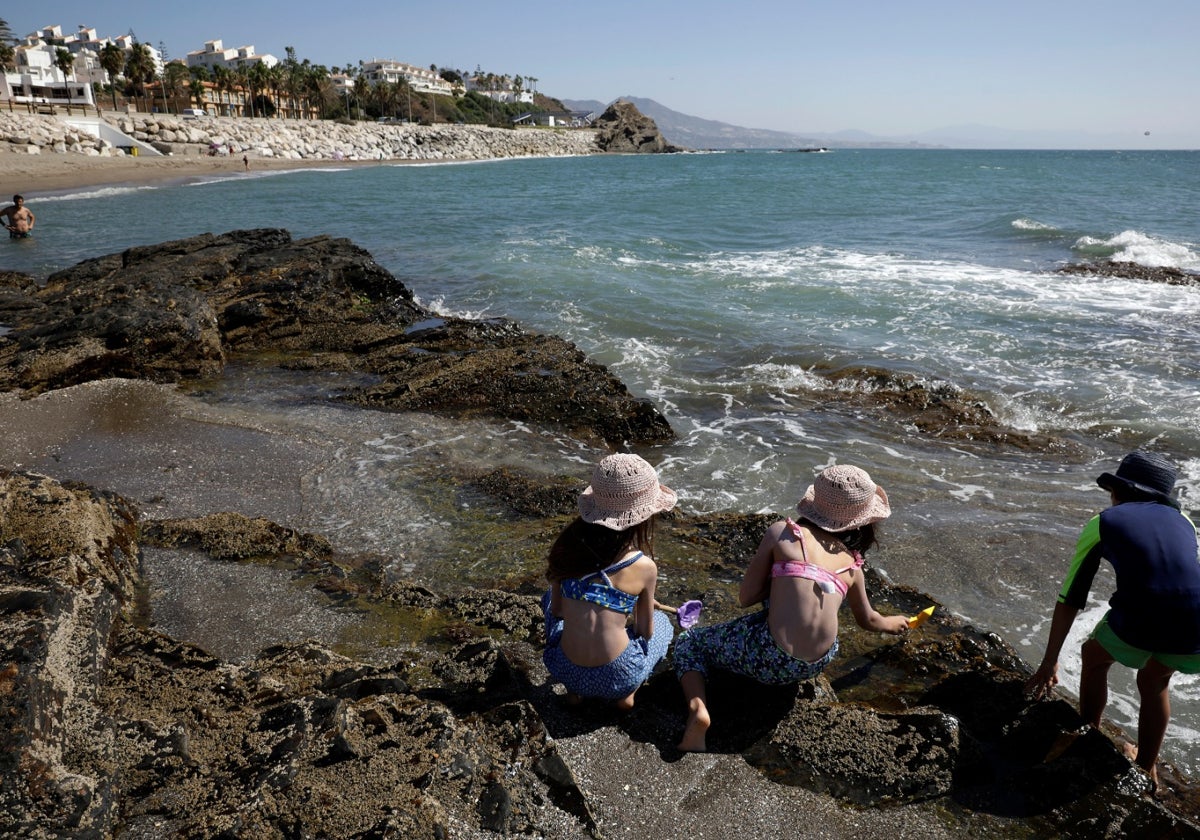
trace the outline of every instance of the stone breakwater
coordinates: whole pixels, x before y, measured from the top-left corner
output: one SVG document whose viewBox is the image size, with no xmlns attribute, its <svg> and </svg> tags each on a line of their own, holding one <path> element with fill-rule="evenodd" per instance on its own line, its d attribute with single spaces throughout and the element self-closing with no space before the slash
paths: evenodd
<svg viewBox="0 0 1200 840">
<path fill-rule="evenodd" d="M 474 160 L 512 157 L 585 155 L 599 152 L 596 131 L 584 129 L 509 129 L 470 125 L 433 125 L 358 123 L 272 119 L 220 118 L 182 119 L 171 115 L 127 114 L 104 119 L 113 128 L 168 155 L 205 155 L 214 149 L 231 155 L 298 160 Z M 126 152 L 116 144 L 54 117 L 0 111 L 0 143 L 8 144 L 9 150 L 28 154 L 59 153 L 118 157 Z"/>
</svg>

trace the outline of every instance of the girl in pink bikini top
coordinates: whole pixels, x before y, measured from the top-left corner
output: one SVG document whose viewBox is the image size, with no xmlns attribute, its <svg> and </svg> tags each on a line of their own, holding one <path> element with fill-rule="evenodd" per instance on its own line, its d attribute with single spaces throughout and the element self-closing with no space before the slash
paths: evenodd
<svg viewBox="0 0 1200 840">
<path fill-rule="evenodd" d="M 803 529 L 790 518 L 786 518 L 786 525 L 798 542 L 804 559 L 800 561 L 788 560 L 774 562 L 771 569 L 771 578 L 793 577 L 811 580 L 826 594 L 838 593 L 844 599 L 848 591 L 848 585 L 839 575 L 862 567 L 865 561 L 862 555 L 857 551 L 850 552 L 854 562 L 836 571 L 832 571 L 808 562 Z"/>
</svg>

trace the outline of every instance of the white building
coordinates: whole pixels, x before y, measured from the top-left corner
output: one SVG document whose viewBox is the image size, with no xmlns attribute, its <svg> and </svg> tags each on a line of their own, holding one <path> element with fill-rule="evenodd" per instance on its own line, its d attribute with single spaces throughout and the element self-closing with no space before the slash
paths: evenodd
<svg viewBox="0 0 1200 840">
<path fill-rule="evenodd" d="M 27 36 L 14 50 L 15 72 L 6 72 L 0 75 L 0 99 L 17 104 L 50 107 L 69 104 L 95 106 L 92 83 L 105 81 L 107 74 L 100 68 L 98 54 L 79 44 L 72 50 L 70 44 L 75 42 L 75 36 L 62 36 L 59 27 L 48 27 L 41 32 Z M 73 51 L 73 65 L 71 71 L 65 74 L 57 66 L 58 43 L 51 44 L 51 40 L 63 42 L 61 47 Z"/>
<path fill-rule="evenodd" d="M 478 75 L 465 78 L 466 90 L 475 92 L 501 103 L 519 103 L 532 104 L 534 100 L 533 92 L 525 89 L 517 90 L 517 86 L 514 80 L 508 77 L 483 76 Z"/>
<path fill-rule="evenodd" d="M 361 66 L 361 79 L 367 84 L 373 84 L 381 81 L 394 84 L 403 79 L 415 91 L 432 93 L 449 96 L 454 94 L 454 86 L 432 70 L 392 60 L 373 59 L 369 62 L 363 62 Z"/>
<path fill-rule="evenodd" d="M 224 48 L 222 40 L 205 41 L 204 49 L 190 52 L 186 56 L 187 67 L 205 66 L 210 71 L 219 66 L 231 70 L 257 63 L 261 63 L 269 69 L 280 63 L 275 56 L 268 54 L 257 54 L 253 45 L 249 45 L 236 48 Z"/>
</svg>

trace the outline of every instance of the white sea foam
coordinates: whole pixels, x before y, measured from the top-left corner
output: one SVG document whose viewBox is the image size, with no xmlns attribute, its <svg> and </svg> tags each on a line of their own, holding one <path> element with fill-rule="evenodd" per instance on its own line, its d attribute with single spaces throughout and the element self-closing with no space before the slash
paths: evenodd
<svg viewBox="0 0 1200 840">
<path fill-rule="evenodd" d="M 142 185 L 109 186 L 58 195 L 38 196 L 38 204 L 46 203 L 109 198 L 124 195 L 161 189 L 167 185 L 159 184 L 140 184 Z"/>
<path fill-rule="evenodd" d="M 1017 218 L 1011 223 L 1012 227 L 1021 230 L 1044 231 L 1052 231 L 1057 229 L 1055 226 L 1026 218 Z"/>
<path fill-rule="evenodd" d="M 1151 267 L 1171 267 L 1187 270 L 1200 270 L 1200 246 L 1187 242 L 1175 242 L 1134 230 L 1126 230 L 1108 238 L 1099 238 L 1091 236 L 1080 237 L 1074 244 L 1074 249 L 1090 256 L 1096 256 L 1120 262 L 1129 262 Z"/>
</svg>

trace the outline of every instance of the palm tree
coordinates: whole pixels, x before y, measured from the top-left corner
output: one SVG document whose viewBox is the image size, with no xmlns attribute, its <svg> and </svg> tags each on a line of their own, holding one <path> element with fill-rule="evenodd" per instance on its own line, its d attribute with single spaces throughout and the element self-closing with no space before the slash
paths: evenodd
<svg viewBox="0 0 1200 840">
<path fill-rule="evenodd" d="M 226 67 L 219 65 L 215 65 L 212 71 L 214 87 L 218 95 L 218 104 L 221 104 L 220 99 L 221 94 L 227 92 L 231 93 L 230 84 L 230 72 Z M 228 113 L 229 109 L 227 105 L 225 109 Z"/>
<path fill-rule="evenodd" d="M 0 18 L 0 69 L 7 69 L 14 68 L 15 48 L 16 39 L 9 25 L 4 19 Z"/>
<path fill-rule="evenodd" d="M 260 92 L 265 92 L 270 84 L 270 69 L 261 61 L 248 68 L 249 89 L 252 110 L 257 110 L 261 116 L 266 117 L 271 116 L 267 112 L 267 105 L 274 106 L 268 98 L 264 96 L 255 109 L 255 102 Z"/>
<path fill-rule="evenodd" d="M 55 51 L 54 63 L 58 70 L 63 73 L 68 101 L 68 111 L 72 105 L 70 77 L 74 75 L 73 71 L 74 65 L 74 57 L 68 48 L 61 47 L 57 47 Z"/>
<path fill-rule="evenodd" d="M 132 87 L 134 96 L 141 95 L 145 107 L 145 83 L 154 78 L 154 63 L 148 47 L 144 44 L 135 41 L 132 46 L 125 65 L 125 75 Z"/>
<path fill-rule="evenodd" d="M 168 92 L 170 96 L 170 102 L 174 104 L 178 112 L 178 99 L 180 91 L 190 74 L 189 70 L 182 61 L 173 61 L 165 65 L 163 74 L 164 96 L 164 109 L 170 110 L 166 103 Z"/>
<path fill-rule="evenodd" d="M 116 93 L 116 80 L 125 65 L 125 58 L 124 51 L 115 43 L 110 41 L 100 51 L 99 60 L 102 68 L 108 73 L 110 89 L 112 95 L 114 112 L 117 108 Z"/>
<path fill-rule="evenodd" d="M 266 82 L 272 94 L 271 103 L 275 110 L 274 115 L 281 118 L 285 116 L 284 108 L 281 107 L 283 100 L 281 93 L 284 86 L 284 68 L 282 64 L 277 64 L 274 66 L 266 69 Z"/>
<path fill-rule="evenodd" d="M 234 79 L 238 79 L 238 85 L 241 89 L 242 103 L 242 116 L 254 116 L 254 103 L 253 90 L 250 85 L 250 68 L 243 64 L 239 64 L 233 72 Z"/>
<path fill-rule="evenodd" d="M 209 75 L 208 70 L 203 64 L 189 68 L 189 74 L 191 78 L 189 86 L 191 96 L 198 108 L 204 108 L 205 103 L 204 101 L 205 83 L 209 81 Z"/>
</svg>

